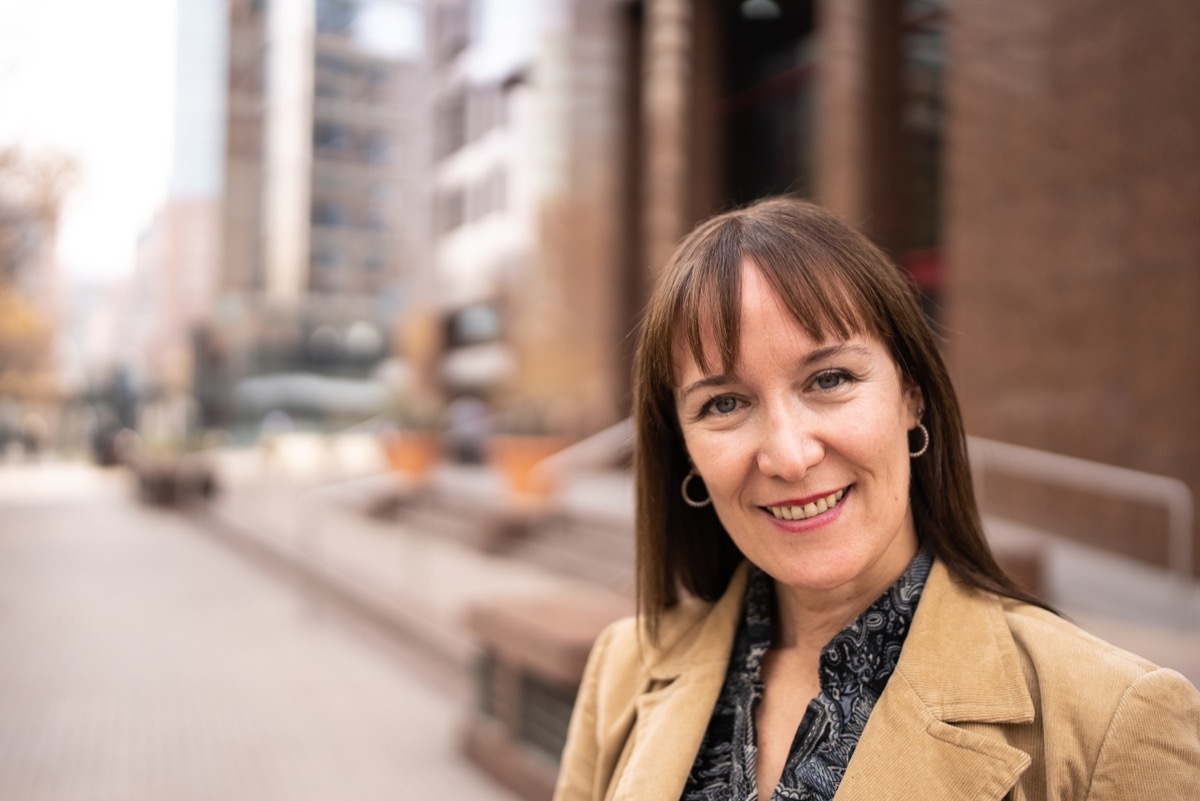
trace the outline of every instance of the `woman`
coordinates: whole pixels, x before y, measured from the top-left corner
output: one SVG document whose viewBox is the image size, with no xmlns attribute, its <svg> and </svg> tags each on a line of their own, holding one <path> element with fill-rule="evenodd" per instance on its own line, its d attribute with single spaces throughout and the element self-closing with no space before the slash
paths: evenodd
<svg viewBox="0 0 1200 801">
<path fill-rule="evenodd" d="M 981 532 L 956 397 L 927 325 L 901 273 L 862 236 L 811 204 L 776 198 L 719 216 L 698 227 L 678 248 L 652 299 L 639 337 L 635 391 L 639 617 L 612 625 L 596 642 L 580 689 L 556 793 L 556 799 L 882 799 L 1200 799 L 1200 694 L 1182 677 L 1081 633 L 1015 585 L 997 565 Z"/>
</svg>

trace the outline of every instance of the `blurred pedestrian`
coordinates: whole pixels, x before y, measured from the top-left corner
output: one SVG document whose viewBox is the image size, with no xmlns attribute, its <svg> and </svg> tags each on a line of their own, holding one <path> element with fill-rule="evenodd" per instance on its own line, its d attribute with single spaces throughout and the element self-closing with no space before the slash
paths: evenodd
<svg viewBox="0 0 1200 801">
<path fill-rule="evenodd" d="M 490 413 L 485 401 L 473 395 L 464 395 L 456 398 L 446 406 L 446 435 L 449 451 L 455 461 L 466 464 L 478 464 L 484 461 L 485 444 L 490 431 Z"/>
<path fill-rule="evenodd" d="M 635 363 L 638 617 L 610 626 L 593 648 L 572 720 L 555 798 L 723 801 L 727 799 L 1200 799 L 1200 696 L 1184 677 L 1085 634 L 1013 582 L 999 567 L 984 538 L 969 471 L 963 425 L 953 387 L 913 292 L 897 268 L 861 235 L 812 204 L 775 198 L 719 216 L 698 227 L 678 248 L 648 306 Z"/>
<path fill-rule="evenodd" d="M 22 420 L 20 438 L 25 457 L 30 460 L 37 460 L 40 456 L 49 439 L 49 427 L 41 413 L 33 410 L 26 412 Z"/>
</svg>

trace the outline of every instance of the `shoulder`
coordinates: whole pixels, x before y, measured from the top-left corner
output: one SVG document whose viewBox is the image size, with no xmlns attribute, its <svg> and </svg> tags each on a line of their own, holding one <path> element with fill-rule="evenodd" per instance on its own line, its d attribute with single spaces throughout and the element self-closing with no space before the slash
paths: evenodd
<svg viewBox="0 0 1200 801">
<path fill-rule="evenodd" d="M 1103 640 L 1052 612 L 968 586 L 951 578 L 943 565 L 935 563 L 897 669 L 937 718 L 1004 742 L 1030 755 L 1033 763 L 1020 779 L 1034 797 L 1107 799 L 1200 797 L 1200 694 L 1183 676 Z M 1129 794 L 1136 787 L 1146 795 Z"/>
<path fill-rule="evenodd" d="M 1092 768 L 1087 782 L 1096 798 L 1119 797 L 1133 776 L 1146 774 L 1146 781 L 1159 784 L 1157 797 L 1171 797 L 1185 786 L 1200 790 L 1200 693 L 1183 675 L 1100 639 L 1067 620 L 1045 610 L 1003 599 L 1002 606 L 1038 711 L 1044 744 L 1055 751 L 1079 749 Z"/>
<path fill-rule="evenodd" d="M 922 596 L 897 670 L 906 675 L 925 702 L 947 717 L 981 714 L 979 695 L 986 693 L 990 705 L 1002 704 L 1015 716 L 1037 720 L 1050 738 L 1057 732 L 1085 740 L 1102 736 L 1129 691 L 1162 704 L 1195 708 L 1200 696 L 1184 677 L 1098 638 L 1052 612 L 966 585 L 952 576 L 944 564 L 936 561 Z"/>
<path fill-rule="evenodd" d="M 910 637 L 923 651 L 955 664 L 964 659 L 978 670 L 981 655 L 996 656 L 997 670 L 1012 676 L 1012 671 L 1003 669 L 1015 657 L 1020 676 L 1031 690 L 1088 687 L 1087 693 L 1074 692 L 1080 701 L 1120 695 L 1126 686 L 1148 674 L 1166 671 L 1150 661 L 1091 634 L 1064 617 L 1044 609 L 968 585 L 951 575 L 945 564 L 936 561 L 921 599 Z"/>
<path fill-rule="evenodd" d="M 1059 683 L 1088 686 L 1091 697 L 1120 695 L 1131 684 L 1154 674 L 1178 674 L 1095 636 L 1066 619 L 1049 611 L 1007 599 L 1000 599 L 1008 627 L 1025 663 L 1038 679 L 1039 685 L 1053 686 Z M 1179 676 L 1183 683 L 1194 692 L 1187 680 Z"/>
</svg>

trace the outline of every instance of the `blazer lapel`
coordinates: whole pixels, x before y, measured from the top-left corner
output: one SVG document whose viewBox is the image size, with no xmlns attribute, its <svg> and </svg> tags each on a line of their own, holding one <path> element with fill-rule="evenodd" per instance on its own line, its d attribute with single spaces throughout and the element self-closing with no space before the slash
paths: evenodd
<svg viewBox="0 0 1200 801">
<path fill-rule="evenodd" d="M 1000 601 L 957 584 L 940 562 L 935 562 L 895 672 L 871 715 L 836 795 L 837 801 L 877 801 L 918 798 L 993 800 L 1004 798 L 1031 763 L 1030 755 L 999 740 L 954 724 L 965 723 L 1031 724 L 1034 718 L 1034 708 Z"/>
<path fill-rule="evenodd" d="M 885 801 L 920 798 L 996 801 L 1008 793 L 1031 762 L 1030 756 L 998 739 L 958 725 L 963 723 L 1032 724 L 1034 707 L 1000 601 L 957 584 L 939 561 L 935 561 L 897 668 L 874 709 L 836 795 L 837 801 Z M 680 798 L 722 685 L 744 595 L 746 570 L 737 572 L 726 595 L 692 628 L 664 636 L 664 642 L 676 643 L 648 659 L 649 686 L 634 700 L 632 726 L 613 775 L 617 778 L 606 797 L 612 801 Z"/>
<path fill-rule="evenodd" d="M 709 721 L 724 678 L 725 665 L 716 664 L 700 669 L 694 669 L 665 686 L 651 691 L 639 697 L 636 703 L 636 721 L 622 757 L 624 764 L 618 768 L 619 779 L 612 795 L 613 801 L 643 801 L 647 799 L 676 799 L 680 797 Z"/>
<path fill-rule="evenodd" d="M 647 799 L 678 799 L 682 793 L 723 684 L 744 598 L 747 570 L 744 563 L 734 575 L 725 594 L 694 626 L 685 625 L 682 632 L 664 632 L 662 640 L 675 644 L 656 654 L 648 666 L 650 686 L 635 699 L 635 720 L 614 773 L 618 778 L 607 796 L 613 801 L 643 801 Z"/>
</svg>

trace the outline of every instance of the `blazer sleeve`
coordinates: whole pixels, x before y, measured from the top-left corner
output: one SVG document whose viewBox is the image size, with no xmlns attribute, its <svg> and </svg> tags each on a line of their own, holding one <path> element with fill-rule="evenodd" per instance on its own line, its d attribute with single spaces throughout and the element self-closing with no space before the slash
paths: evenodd
<svg viewBox="0 0 1200 801">
<path fill-rule="evenodd" d="M 557 801 L 582 801 L 593 799 L 595 794 L 597 761 L 600 747 L 597 727 L 598 689 L 601 670 L 605 660 L 605 653 L 613 635 L 613 627 L 609 626 L 599 636 L 590 653 L 577 695 L 569 726 L 567 739 L 562 756 L 553 799 Z"/>
<path fill-rule="evenodd" d="M 1164 801 L 1168 799 L 1200 799 L 1200 693 L 1178 672 L 1160 668 L 1142 675 L 1127 687 L 1116 707 L 1100 750 L 1087 797 L 1091 801 Z"/>
</svg>

